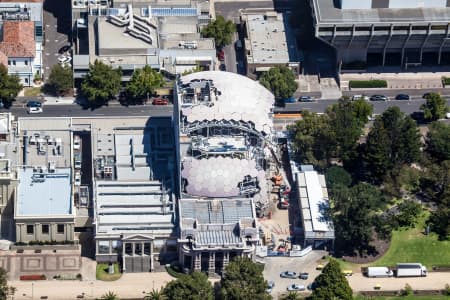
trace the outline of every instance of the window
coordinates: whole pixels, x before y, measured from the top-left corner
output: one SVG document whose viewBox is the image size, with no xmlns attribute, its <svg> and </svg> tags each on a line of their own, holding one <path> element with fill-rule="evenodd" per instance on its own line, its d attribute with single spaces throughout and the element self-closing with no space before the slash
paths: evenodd
<svg viewBox="0 0 450 300">
<path fill-rule="evenodd" d="M 42 234 L 49 234 L 49 225 L 47 224 L 43 224 L 41 228 L 42 230 Z"/>
<path fill-rule="evenodd" d="M 24 61 L 25 65 L 28 65 L 28 61 L 26 60 Z"/>
<path fill-rule="evenodd" d="M 135 254 L 138 255 L 142 255 L 142 248 L 140 243 L 136 243 L 135 246 Z"/>
<path fill-rule="evenodd" d="M 12 62 L 14 66 L 16 65 L 16 61 L 14 59 Z"/>
<path fill-rule="evenodd" d="M 27 85 L 29 83 L 28 78 L 25 78 L 24 80 Z"/>
<path fill-rule="evenodd" d="M 11 65 L 11 62 L 12 61 L 8 60 L 8 65 Z"/>
<path fill-rule="evenodd" d="M 57 227 L 57 233 L 60 234 L 64 234 L 64 230 L 65 232 L 64 227 L 65 227 L 64 224 L 58 224 Z"/>
<path fill-rule="evenodd" d="M 34 234 L 34 225 L 27 225 L 26 230 L 27 230 L 27 234 Z"/>
<path fill-rule="evenodd" d="M 144 254 L 146 255 L 150 255 L 150 243 L 144 243 Z"/>
<path fill-rule="evenodd" d="M 110 249 L 109 250 L 110 244 L 109 246 L 109 241 L 99 241 L 98 244 L 98 253 L 101 254 L 108 254 Z"/>
</svg>

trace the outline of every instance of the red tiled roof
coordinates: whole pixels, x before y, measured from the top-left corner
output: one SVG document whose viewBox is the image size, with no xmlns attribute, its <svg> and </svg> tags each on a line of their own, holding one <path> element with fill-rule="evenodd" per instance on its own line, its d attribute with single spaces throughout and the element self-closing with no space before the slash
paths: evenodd
<svg viewBox="0 0 450 300">
<path fill-rule="evenodd" d="M 4 54 L 0 56 L 0 60 L 3 55 L 7 57 L 34 57 L 35 55 L 34 25 L 34 21 L 5 21 L 3 24 L 3 40 L 0 44 L 0 53 Z"/>
</svg>

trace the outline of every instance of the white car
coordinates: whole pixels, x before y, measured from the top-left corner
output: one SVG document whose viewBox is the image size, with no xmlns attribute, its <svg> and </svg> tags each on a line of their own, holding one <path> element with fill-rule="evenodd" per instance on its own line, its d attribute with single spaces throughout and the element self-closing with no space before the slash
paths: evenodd
<svg viewBox="0 0 450 300">
<path fill-rule="evenodd" d="M 81 141 L 80 136 L 76 135 L 75 134 L 73 141 L 73 149 L 77 150 L 80 149 L 81 145 Z"/>
<path fill-rule="evenodd" d="M 304 285 L 296 284 L 292 284 L 287 287 L 287 291 L 303 291 L 305 290 L 305 286 Z"/>
<path fill-rule="evenodd" d="M 31 106 L 27 108 L 29 114 L 34 114 L 41 113 L 43 112 L 42 107 L 32 106 Z"/>
<path fill-rule="evenodd" d="M 81 176 L 80 172 L 76 172 L 74 178 L 74 185 L 76 186 L 80 186 L 81 184 Z"/>
<path fill-rule="evenodd" d="M 447 112 L 446 114 L 446 118 L 449 119 L 450 119 L 450 112 Z"/>
<path fill-rule="evenodd" d="M 70 63 L 72 59 L 70 56 L 67 56 L 63 55 L 59 57 L 58 56 L 58 60 L 61 65 L 66 65 Z"/>
</svg>

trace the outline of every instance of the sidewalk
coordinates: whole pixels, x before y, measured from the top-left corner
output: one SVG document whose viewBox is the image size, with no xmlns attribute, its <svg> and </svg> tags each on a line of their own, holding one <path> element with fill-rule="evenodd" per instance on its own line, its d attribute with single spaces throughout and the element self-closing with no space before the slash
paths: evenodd
<svg viewBox="0 0 450 300">
<path fill-rule="evenodd" d="M 47 296 L 47 300 L 63 300 L 84 299 L 92 299 L 99 298 L 108 291 L 112 291 L 122 299 L 141 299 L 154 288 L 159 290 L 169 282 L 174 279 L 167 272 L 154 272 L 152 273 L 129 273 L 123 274 L 119 280 L 110 282 L 97 280 L 91 281 L 61 281 L 57 280 L 35 281 L 11 281 L 8 283 L 18 289 L 13 299 L 44 299 L 40 297 Z"/>
</svg>

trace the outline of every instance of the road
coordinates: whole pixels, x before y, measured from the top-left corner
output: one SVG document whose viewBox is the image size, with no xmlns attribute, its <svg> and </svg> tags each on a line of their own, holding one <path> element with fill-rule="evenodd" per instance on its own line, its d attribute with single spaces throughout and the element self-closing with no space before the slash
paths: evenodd
<svg viewBox="0 0 450 300">
<path fill-rule="evenodd" d="M 369 102 L 373 105 L 375 114 L 380 114 L 390 106 L 398 106 L 400 110 L 408 114 L 416 111 L 420 111 L 420 106 L 426 101 L 423 99 L 413 99 L 408 101 L 402 100 L 376 101 Z M 321 100 L 323 99 L 312 102 L 305 102 L 289 103 L 283 108 L 279 107 L 275 108 L 275 112 L 280 111 L 298 111 L 307 110 L 320 113 L 325 112 L 327 107 L 337 102 L 337 100 Z M 450 100 L 447 100 L 448 105 L 450 105 Z"/>
<path fill-rule="evenodd" d="M 0 112 L 10 112 L 19 117 L 92 117 L 125 116 L 151 116 L 155 117 L 172 116 L 173 106 L 159 106 L 147 105 L 131 106 L 127 107 L 116 104 L 102 107 L 94 110 L 84 109 L 81 106 L 73 104 L 60 104 L 56 105 L 43 105 L 43 113 L 39 114 L 28 114 L 25 106 L 14 106 L 7 110 L 2 108 Z"/>
</svg>

